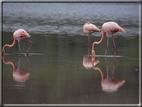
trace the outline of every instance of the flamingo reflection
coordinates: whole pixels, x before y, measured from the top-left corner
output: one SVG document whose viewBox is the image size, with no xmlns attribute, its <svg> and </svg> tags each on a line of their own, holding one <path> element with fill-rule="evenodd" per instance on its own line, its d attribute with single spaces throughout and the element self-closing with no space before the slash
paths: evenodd
<svg viewBox="0 0 142 107">
<path fill-rule="evenodd" d="M 89 55 L 89 54 L 90 49 L 88 45 L 88 55 L 83 55 L 83 66 L 87 69 L 91 68 L 92 66 L 92 55 Z M 96 66 L 100 61 L 99 57 L 98 59 L 94 59 L 93 62 L 94 63 L 93 66 Z M 94 54 L 94 56 L 95 56 L 95 55 Z"/>
<path fill-rule="evenodd" d="M 94 66 L 95 56 L 92 56 L 92 66 L 94 70 L 99 70 L 101 74 L 101 83 L 102 91 L 110 93 L 117 91 L 119 87 L 121 87 L 125 82 L 125 80 L 119 81 L 113 78 L 114 68 L 115 70 L 115 63 L 114 66 L 112 73 L 112 75 L 109 79 L 108 72 L 107 70 L 107 79 L 105 76 L 102 70 L 98 67 L 96 67 Z M 107 69 L 108 71 L 108 68 Z"/>
<path fill-rule="evenodd" d="M 83 66 L 87 69 L 91 68 L 92 66 L 96 66 L 100 61 L 99 57 L 98 59 L 94 59 L 93 61 L 93 65 L 92 62 L 92 56 L 90 55 L 84 55 L 83 58 Z"/>
<path fill-rule="evenodd" d="M 3 62 L 6 64 L 11 64 L 13 68 L 13 77 L 14 81 L 23 82 L 25 82 L 29 77 L 30 73 L 26 72 L 32 68 L 32 66 L 27 56 L 26 57 L 30 65 L 30 68 L 27 70 L 21 69 L 20 67 L 21 57 L 19 57 L 19 60 L 18 67 L 16 66 L 14 62 L 10 61 L 5 61 L 5 55 L 2 55 Z"/>
</svg>

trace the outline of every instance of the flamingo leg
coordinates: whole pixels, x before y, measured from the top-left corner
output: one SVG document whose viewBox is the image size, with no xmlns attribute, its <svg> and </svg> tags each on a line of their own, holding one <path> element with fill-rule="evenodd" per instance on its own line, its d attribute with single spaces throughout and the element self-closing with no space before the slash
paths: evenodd
<svg viewBox="0 0 142 107">
<path fill-rule="evenodd" d="M 115 56 L 116 58 L 116 47 L 115 42 L 113 37 L 113 33 L 112 35 L 113 42 L 114 46 L 114 50 Z"/>
<path fill-rule="evenodd" d="M 90 39 L 89 35 L 91 34 L 88 34 L 88 43 L 90 49 Z"/>
<path fill-rule="evenodd" d="M 105 55 L 106 58 L 106 56 L 109 44 L 109 35 L 107 35 L 107 45 Z"/>
<path fill-rule="evenodd" d="M 114 68 L 115 70 L 116 60 L 116 47 L 115 42 L 113 36 L 112 34 L 112 36 L 114 47 L 115 57 L 114 61 L 114 65 L 112 75 L 113 77 Z"/>
<path fill-rule="evenodd" d="M 88 46 L 88 54 L 89 56 L 90 49 Z"/>
<path fill-rule="evenodd" d="M 29 51 L 33 43 L 33 42 L 29 40 L 27 38 L 25 39 L 31 43 L 28 49 L 26 54 L 28 54 Z"/>
<path fill-rule="evenodd" d="M 21 56 L 21 51 L 20 44 L 20 40 L 18 40 L 19 49 L 19 53 Z"/>
<path fill-rule="evenodd" d="M 107 46 L 105 54 L 105 58 L 107 67 L 107 78 L 108 76 L 108 63 L 106 57 L 107 52 L 109 45 L 109 35 L 107 35 Z"/>
</svg>

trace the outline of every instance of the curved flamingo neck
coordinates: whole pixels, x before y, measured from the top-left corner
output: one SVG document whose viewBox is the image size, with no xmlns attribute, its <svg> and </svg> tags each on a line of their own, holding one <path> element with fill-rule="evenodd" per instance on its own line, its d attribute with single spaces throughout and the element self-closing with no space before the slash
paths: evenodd
<svg viewBox="0 0 142 107">
<path fill-rule="evenodd" d="M 17 41 L 14 39 L 13 43 L 11 45 L 7 44 L 5 44 L 2 50 L 3 53 L 5 49 L 7 47 L 13 47 L 16 43 Z"/>
<path fill-rule="evenodd" d="M 94 50 L 94 45 L 96 44 L 100 44 L 103 40 L 105 36 L 106 33 L 103 31 L 102 33 L 102 37 L 100 41 L 98 42 L 95 41 L 92 45 L 92 50 Z"/>
</svg>

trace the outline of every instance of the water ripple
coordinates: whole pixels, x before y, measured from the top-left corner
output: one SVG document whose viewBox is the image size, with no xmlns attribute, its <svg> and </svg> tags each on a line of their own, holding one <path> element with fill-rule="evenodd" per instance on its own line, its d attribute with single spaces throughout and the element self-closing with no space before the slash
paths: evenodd
<svg viewBox="0 0 142 107">
<path fill-rule="evenodd" d="M 13 32 L 17 29 L 22 28 L 26 30 L 27 32 L 35 34 L 41 34 L 45 33 L 48 34 L 67 34 L 68 36 L 73 35 L 84 35 L 82 27 L 83 27 L 84 23 L 89 22 L 93 23 L 94 24 L 99 28 L 101 29 L 102 24 L 105 22 L 109 21 L 113 21 L 117 22 L 120 26 L 126 30 L 126 34 L 120 34 L 125 37 L 130 36 L 135 36 L 139 34 L 139 5 L 137 4 L 127 4 L 119 3 L 121 4 L 115 3 L 82 3 L 52 3 L 39 3 L 41 4 L 35 3 L 29 3 L 31 4 L 25 3 L 17 3 L 19 4 L 11 3 L 4 3 L 3 8 L 3 31 L 6 31 Z M 42 10 L 44 9 L 45 11 Z"/>
</svg>

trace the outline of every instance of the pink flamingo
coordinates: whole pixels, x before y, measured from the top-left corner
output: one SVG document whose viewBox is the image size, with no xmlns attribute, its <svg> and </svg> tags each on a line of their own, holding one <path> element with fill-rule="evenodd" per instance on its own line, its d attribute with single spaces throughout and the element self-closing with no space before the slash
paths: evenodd
<svg viewBox="0 0 142 107">
<path fill-rule="evenodd" d="M 31 46 L 32 46 L 33 42 L 27 39 L 27 38 L 31 36 L 23 29 L 20 29 L 16 30 L 13 34 L 14 41 L 13 42 L 11 45 L 7 44 L 5 44 L 2 50 L 3 55 L 5 52 L 5 47 L 13 47 L 18 41 L 19 47 L 19 52 L 21 56 L 21 54 L 20 41 L 25 40 L 25 39 L 31 43 L 30 47 L 28 49 L 26 54 L 28 54 L 29 51 Z"/>
<path fill-rule="evenodd" d="M 121 31 L 125 33 L 125 30 L 120 27 L 117 23 L 113 22 L 107 22 L 103 24 L 102 27 L 102 37 L 100 41 L 98 42 L 94 42 L 92 45 L 92 55 L 95 55 L 94 46 L 96 44 L 100 44 L 103 40 L 105 36 L 106 33 L 108 35 L 107 40 L 107 46 L 106 50 L 105 55 L 106 56 L 108 48 L 109 38 L 110 33 L 112 36 L 114 46 L 115 58 L 116 56 L 116 49 L 115 42 L 113 36 L 113 34 L 119 31 Z"/>
<path fill-rule="evenodd" d="M 88 38 L 89 46 L 90 49 L 90 41 L 89 34 L 90 35 L 96 31 L 96 32 L 100 32 L 102 31 L 95 26 L 95 25 L 88 22 L 84 24 L 83 29 L 84 33 L 87 34 L 88 34 Z"/>
</svg>

